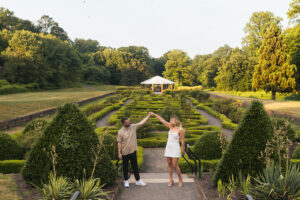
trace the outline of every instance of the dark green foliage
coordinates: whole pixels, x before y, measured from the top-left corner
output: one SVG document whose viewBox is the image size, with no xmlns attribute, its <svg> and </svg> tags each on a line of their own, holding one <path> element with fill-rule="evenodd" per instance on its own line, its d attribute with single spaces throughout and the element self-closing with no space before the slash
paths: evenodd
<svg viewBox="0 0 300 200">
<path fill-rule="evenodd" d="M 140 139 L 149 137 L 151 134 L 152 129 L 152 125 L 151 120 L 148 120 L 144 125 L 137 130 L 137 138 Z M 139 120 L 140 121 L 143 119 Z"/>
<path fill-rule="evenodd" d="M 48 124 L 48 122 L 42 119 L 36 119 L 34 120 L 33 120 L 27 124 L 21 136 L 17 138 L 18 143 L 23 147 L 26 152 L 28 152 L 41 136 L 43 132 L 46 128 Z"/>
<path fill-rule="evenodd" d="M 83 171 L 86 170 L 86 176 L 90 176 L 93 166 L 93 161 L 95 158 L 94 151 L 97 151 L 97 146 L 100 144 L 97 136 L 94 132 L 92 127 L 82 112 L 81 113 L 76 104 L 67 104 L 64 106 L 59 108 L 56 116 L 46 129 L 42 136 L 34 146 L 30 153 L 30 155 L 22 172 L 22 175 L 25 181 L 39 186 L 42 182 L 46 182 L 49 174 L 53 169 L 50 155 L 52 147 L 54 146 L 57 155 L 56 162 L 57 160 L 56 169 L 57 175 L 68 177 L 72 179 L 76 178 L 80 180 L 84 175 Z M 102 183 L 110 183 L 116 178 L 116 171 L 113 164 L 111 162 L 109 156 L 101 151 L 100 157 L 101 157 L 94 174 L 94 177 L 100 177 Z"/>
<path fill-rule="evenodd" d="M 87 82 L 107 83 L 109 83 L 110 76 L 110 72 L 105 68 L 107 67 L 101 66 L 86 66 L 84 67 L 83 68 L 83 80 Z"/>
<path fill-rule="evenodd" d="M 104 134 L 99 137 L 103 136 L 103 143 L 106 153 L 110 156 L 112 160 L 117 160 L 118 158 L 118 146 L 117 139 L 115 135 L 108 134 Z"/>
<path fill-rule="evenodd" d="M 214 103 L 212 107 L 215 110 L 225 115 L 229 118 L 235 123 L 239 123 L 244 113 L 243 109 L 242 109 L 240 104 L 238 104 L 238 102 L 233 99 L 218 99 L 214 100 Z"/>
<path fill-rule="evenodd" d="M 196 99 L 200 102 L 203 102 L 208 100 L 210 96 L 210 94 L 206 92 L 204 92 L 200 90 L 192 90 L 190 93 L 191 96 Z"/>
<path fill-rule="evenodd" d="M 13 160 L 22 159 L 24 155 L 24 154 L 23 150 L 15 140 L 9 135 L 5 133 L 1 133 L 0 131 L 0 160 Z"/>
<path fill-rule="evenodd" d="M 227 147 L 225 152 L 222 157 L 213 181 L 214 181 L 215 185 L 220 178 L 223 182 L 227 183 L 229 179 L 233 174 L 235 177 L 240 170 L 244 175 L 249 175 L 254 176 L 264 168 L 264 164 L 262 160 L 258 158 L 265 149 L 267 141 L 271 139 L 273 130 L 271 121 L 264 108 L 262 103 L 258 101 L 253 101 L 251 105 L 234 134 L 231 141 Z"/>
<path fill-rule="evenodd" d="M 39 87 L 36 83 L 24 84 L 7 84 L 1 85 L 1 82 L 0 85 L 0 94 L 11 94 L 16 93 L 27 92 L 37 90 L 39 89 Z"/>
<path fill-rule="evenodd" d="M 41 132 L 44 131 L 48 124 L 46 120 L 40 119 L 35 119 L 31 121 L 26 125 L 26 126 L 23 132 L 25 134 L 31 131 Z"/>
<path fill-rule="evenodd" d="M 194 149 L 195 154 L 199 157 L 197 158 L 208 160 L 217 159 L 221 158 L 222 154 L 222 151 L 220 141 L 217 133 L 205 133 L 199 138 L 195 144 Z"/>
<path fill-rule="evenodd" d="M 166 106 L 162 111 L 162 112 L 161 116 L 167 121 L 169 121 L 170 117 L 174 115 L 176 115 L 180 120 L 181 116 L 181 113 L 179 108 L 175 108 L 168 106 Z"/>
<path fill-rule="evenodd" d="M 300 159 L 300 144 L 298 144 L 298 145 L 294 151 L 292 157 L 294 159 Z"/>
</svg>

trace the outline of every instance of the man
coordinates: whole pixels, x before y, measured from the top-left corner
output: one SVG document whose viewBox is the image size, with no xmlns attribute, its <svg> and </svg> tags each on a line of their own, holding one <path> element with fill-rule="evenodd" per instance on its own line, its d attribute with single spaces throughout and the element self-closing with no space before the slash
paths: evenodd
<svg viewBox="0 0 300 200">
<path fill-rule="evenodd" d="M 124 187 L 128 188 L 129 187 L 128 174 L 128 165 L 129 159 L 133 169 L 135 178 L 136 180 L 136 185 L 145 186 L 146 186 L 146 182 L 145 184 L 140 178 L 138 168 L 136 150 L 137 152 L 137 139 L 136 130 L 144 124 L 146 123 L 150 116 L 150 113 L 148 113 L 147 117 L 143 119 L 143 120 L 136 124 L 130 124 L 130 120 L 128 118 L 124 117 L 121 119 L 122 127 L 118 132 L 118 138 L 117 136 L 118 145 L 118 149 L 119 159 L 122 160 L 123 158 L 123 166 L 124 178 L 125 182 L 124 183 Z"/>
</svg>

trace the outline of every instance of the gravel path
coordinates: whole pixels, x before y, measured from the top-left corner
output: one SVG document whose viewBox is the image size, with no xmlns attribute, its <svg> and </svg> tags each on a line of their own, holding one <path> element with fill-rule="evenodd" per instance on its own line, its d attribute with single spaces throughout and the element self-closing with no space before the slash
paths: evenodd
<svg viewBox="0 0 300 200">
<path fill-rule="evenodd" d="M 164 153 L 165 149 L 163 148 L 145 148 L 144 151 L 144 162 L 142 168 L 142 172 L 153 173 L 157 173 L 168 172 L 166 158 L 164 157 Z"/>
<path fill-rule="evenodd" d="M 223 128 L 222 127 L 222 121 L 217 118 L 213 116 L 205 111 L 197 109 L 196 106 L 194 106 L 190 100 L 187 100 L 190 104 L 191 105 L 203 116 L 207 119 L 208 123 L 207 125 L 211 125 L 216 126 L 222 128 L 222 133 L 223 133 L 223 135 L 228 139 L 226 140 L 231 140 L 233 132 L 235 131 Z"/>
<path fill-rule="evenodd" d="M 96 122 L 96 126 L 97 128 L 107 126 L 109 126 L 108 121 L 110 117 L 118 111 L 119 110 L 114 110 L 116 111 L 113 111 L 108 114 Z M 128 100 L 124 101 L 124 103 L 122 107 L 127 106 L 125 105 L 129 103 L 133 100 L 131 99 L 126 99 Z"/>
</svg>

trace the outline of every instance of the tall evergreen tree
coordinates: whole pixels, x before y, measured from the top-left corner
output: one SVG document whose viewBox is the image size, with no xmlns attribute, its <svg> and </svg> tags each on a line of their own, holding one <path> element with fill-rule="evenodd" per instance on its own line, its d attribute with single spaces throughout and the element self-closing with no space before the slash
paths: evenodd
<svg viewBox="0 0 300 200">
<path fill-rule="evenodd" d="M 296 85 L 296 82 L 294 76 L 297 69 L 295 65 L 290 65 L 291 58 L 287 51 L 287 47 L 283 40 L 280 28 L 277 25 L 273 24 L 264 36 L 263 42 L 259 50 L 259 63 L 255 66 L 255 70 L 253 76 L 253 80 L 252 85 L 253 89 L 258 89 L 262 88 L 267 92 L 272 92 L 272 99 L 275 100 L 277 92 L 284 93 L 293 91 Z"/>
</svg>

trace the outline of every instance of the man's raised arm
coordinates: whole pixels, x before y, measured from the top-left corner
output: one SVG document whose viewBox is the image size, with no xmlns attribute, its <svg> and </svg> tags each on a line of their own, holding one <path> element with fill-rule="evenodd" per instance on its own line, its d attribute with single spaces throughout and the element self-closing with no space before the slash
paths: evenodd
<svg viewBox="0 0 300 200">
<path fill-rule="evenodd" d="M 146 123 L 147 121 L 150 117 L 151 116 L 149 112 L 148 114 L 143 120 L 136 124 L 138 128 Z"/>
</svg>

